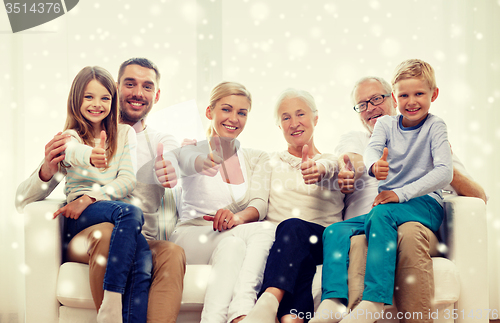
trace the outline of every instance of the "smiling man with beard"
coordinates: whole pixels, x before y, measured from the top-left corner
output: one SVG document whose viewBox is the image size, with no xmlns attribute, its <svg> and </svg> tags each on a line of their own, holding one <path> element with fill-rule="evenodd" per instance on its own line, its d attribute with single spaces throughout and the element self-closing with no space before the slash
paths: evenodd
<svg viewBox="0 0 500 323">
<path fill-rule="evenodd" d="M 121 122 L 132 126 L 136 126 L 141 130 L 146 128 L 145 118 L 151 110 L 153 105 L 157 103 L 160 97 L 160 89 L 155 87 L 159 80 L 159 75 L 155 73 L 155 70 L 147 67 L 135 64 L 127 64 L 125 61 L 120 67 L 118 77 L 118 85 L 120 93 L 120 114 Z"/>
</svg>

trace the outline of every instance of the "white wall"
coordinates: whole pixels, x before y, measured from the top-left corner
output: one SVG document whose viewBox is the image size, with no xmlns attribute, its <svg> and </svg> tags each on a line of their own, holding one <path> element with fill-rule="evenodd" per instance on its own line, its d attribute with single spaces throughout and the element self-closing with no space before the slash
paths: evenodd
<svg viewBox="0 0 500 323">
<path fill-rule="evenodd" d="M 119 64 L 131 56 L 145 56 L 156 62 L 162 73 L 162 95 L 156 110 L 194 98 L 201 112 L 207 103 L 208 93 L 212 86 L 223 80 L 233 80 L 245 84 L 252 93 L 254 102 L 247 126 L 241 138 L 245 145 L 270 151 L 285 149 L 286 145 L 272 118 L 273 104 L 280 91 L 290 86 L 309 90 L 317 100 L 320 118 L 315 138 L 320 151 L 332 151 L 339 135 L 352 129 L 363 130 L 348 98 L 353 83 L 362 76 L 377 75 L 389 79 L 396 65 L 405 59 L 414 57 L 426 60 L 435 67 L 440 95 L 430 110 L 447 121 L 453 152 L 458 154 L 471 174 L 487 191 L 490 197 L 488 205 L 490 254 L 492 308 L 499 308 L 498 254 L 500 243 L 500 222 L 499 205 L 500 175 L 498 171 L 500 131 L 499 122 L 500 82 L 500 2 L 496 0 L 464 1 L 426 0 L 399 1 L 395 0 L 323 1 L 274 0 L 270 1 L 242 0 L 212 0 L 104 1 L 86 0 L 61 18 L 24 32 L 12 34 L 5 12 L 0 12 L 0 94 L 5 122 L 0 131 L 3 138 L 0 178 L 3 184 L 0 196 L 0 259 L 7 259 L 12 266 L 0 266 L 0 322 L 9 315 L 22 315 L 23 275 L 29 270 L 23 267 L 22 218 L 13 207 L 15 189 L 20 181 L 27 177 L 43 158 L 43 147 L 64 124 L 67 94 L 74 75 L 85 65 L 101 65 L 116 75 Z"/>
</svg>

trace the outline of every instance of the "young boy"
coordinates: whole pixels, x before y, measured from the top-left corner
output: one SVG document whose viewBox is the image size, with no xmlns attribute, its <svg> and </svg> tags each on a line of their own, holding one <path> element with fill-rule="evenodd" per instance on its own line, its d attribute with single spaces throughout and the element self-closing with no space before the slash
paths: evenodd
<svg viewBox="0 0 500 323">
<path fill-rule="evenodd" d="M 397 230 L 398 226 L 406 222 L 413 221 L 420 222 L 434 232 L 438 230 L 443 218 L 443 201 L 441 189 L 451 182 L 453 174 L 451 152 L 447 137 L 446 125 L 440 118 L 428 113 L 431 104 L 437 97 L 439 92 L 432 67 L 422 60 L 413 59 L 402 62 L 397 68 L 392 81 L 392 97 L 397 105 L 400 114 L 396 116 L 384 116 L 379 118 L 364 154 L 365 164 L 369 174 L 380 180 L 378 188 L 379 192 L 373 203 L 373 208 L 368 214 L 333 224 L 325 230 L 323 235 L 324 255 L 322 290 L 322 302 L 315 318 L 311 322 L 339 322 L 342 318 L 340 314 L 347 299 L 347 279 L 348 255 L 351 235 L 366 234 L 368 245 L 367 259 L 363 299 L 356 309 L 349 315 L 345 315 L 341 323 L 354 322 L 375 322 L 380 317 L 384 304 L 392 304 L 396 260 Z"/>
</svg>

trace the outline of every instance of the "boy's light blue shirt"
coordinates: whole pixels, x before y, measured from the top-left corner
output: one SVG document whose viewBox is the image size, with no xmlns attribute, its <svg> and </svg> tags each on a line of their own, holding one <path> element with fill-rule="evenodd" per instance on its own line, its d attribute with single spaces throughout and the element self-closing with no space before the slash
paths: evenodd
<svg viewBox="0 0 500 323">
<path fill-rule="evenodd" d="M 402 122 L 402 116 L 384 116 L 378 119 L 364 155 L 365 164 L 370 175 L 374 176 L 371 170 L 371 166 L 382 157 L 384 147 L 388 148 L 389 173 L 386 180 L 379 181 L 378 191 L 392 190 L 398 195 L 400 204 L 413 198 L 428 194 L 442 205 L 442 195 L 441 190 L 452 181 L 453 175 L 452 157 L 447 135 L 447 128 L 443 120 L 436 116 L 429 114 L 419 125 L 412 127 L 403 127 Z"/>
</svg>

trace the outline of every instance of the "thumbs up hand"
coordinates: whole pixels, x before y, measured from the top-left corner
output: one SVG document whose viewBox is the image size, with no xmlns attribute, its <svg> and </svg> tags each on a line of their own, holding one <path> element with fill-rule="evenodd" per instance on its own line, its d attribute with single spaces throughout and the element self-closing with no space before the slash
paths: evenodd
<svg viewBox="0 0 500 323">
<path fill-rule="evenodd" d="M 383 154 L 381 158 L 376 162 L 372 165 L 372 172 L 378 180 L 384 180 L 387 178 L 389 170 L 389 164 L 387 161 L 388 152 L 388 148 L 386 146 L 383 151 Z"/>
<path fill-rule="evenodd" d="M 202 155 L 198 156 L 195 161 L 195 168 L 198 173 L 212 177 L 216 176 L 220 169 L 221 165 L 224 161 L 223 156 L 222 149 L 219 137 L 215 136 L 210 139 L 209 146 L 210 153 L 204 156 Z"/>
<path fill-rule="evenodd" d="M 172 188 L 177 184 L 177 178 L 176 174 L 175 169 L 170 161 L 164 160 L 163 155 L 163 144 L 160 142 L 157 147 L 157 154 L 155 162 L 155 173 L 159 181 L 163 187 Z"/>
<path fill-rule="evenodd" d="M 100 141 L 99 145 L 98 145 L 92 149 L 92 152 L 90 157 L 90 161 L 91 165 L 97 168 L 103 168 L 107 167 L 107 162 L 105 146 L 106 142 L 106 133 L 103 129 L 100 134 Z"/>
<path fill-rule="evenodd" d="M 343 160 L 345 165 L 343 166 L 338 175 L 338 184 L 342 193 L 346 194 L 353 193 L 354 191 L 354 186 L 355 182 L 354 178 L 355 174 L 355 170 L 353 165 L 348 155 L 344 153 Z"/>
<path fill-rule="evenodd" d="M 313 160 L 308 157 L 309 149 L 309 145 L 304 145 L 302 151 L 302 155 L 301 172 L 303 176 L 304 183 L 308 185 L 313 184 L 320 181 L 326 172 L 325 166 L 318 164 Z"/>
<path fill-rule="evenodd" d="M 302 163 L 304 163 L 308 161 L 309 159 L 308 155 L 309 151 L 309 148 L 307 144 L 303 146 L 302 151 Z"/>
<path fill-rule="evenodd" d="M 198 156 L 195 162 L 196 164 L 195 166 L 198 172 L 205 175 L 212 177 L 216 176 L 223 161 L 223 160 L 219 153 L 215 150 L 205 156 Z"/>
</svg>

